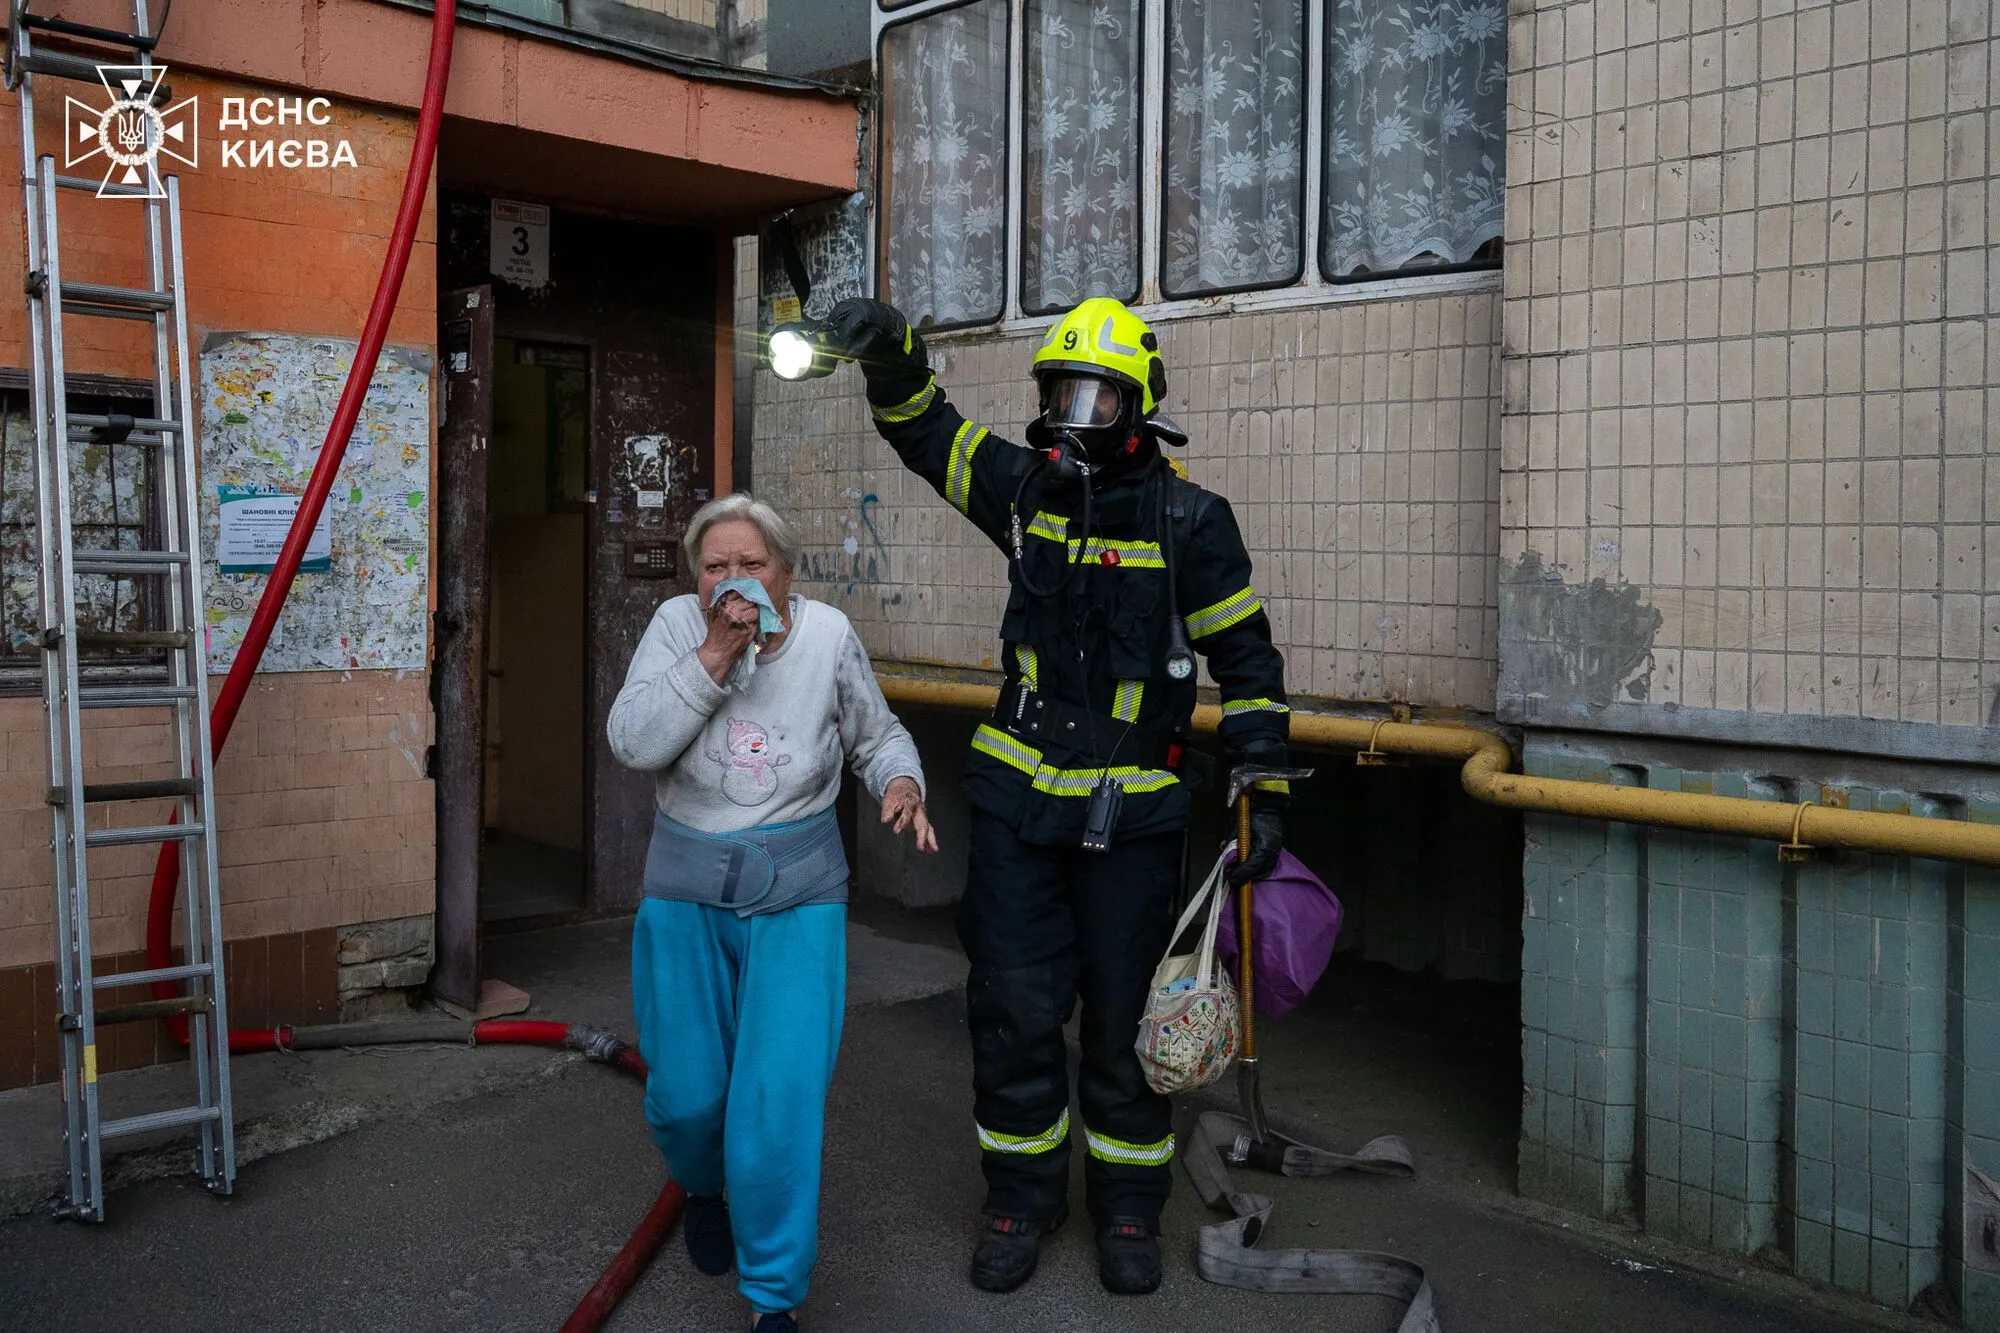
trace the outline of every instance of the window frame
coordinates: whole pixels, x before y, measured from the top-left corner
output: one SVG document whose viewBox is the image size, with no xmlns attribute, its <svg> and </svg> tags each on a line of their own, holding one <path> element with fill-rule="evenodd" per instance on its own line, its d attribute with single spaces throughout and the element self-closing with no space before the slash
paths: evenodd
<svg viewBox="0 0 2000 1333">
<path fill-rule="evenodd" d="M 1157 6 L 1150 0 L 1136 0 L 1139 54 L 1133 118 L 1136 135 L 1134 170 L 1134 242 L 1136 250 L 1135 289 L 1131 296 L 1117 298 L 1129 304 L 1142 298 L 1146 289 L 1151 213 L 1147 197 L 1149 151 L 1159 134 L 1146 114 L 1152 90 L 1149 77 L 1153 53 L 1151 14 Z M 1028 7 L 1035 3 L 1051 3 L 1055 0 L 1021 0 L 1018 9 L 1021 43 L 1018 70 L 1022 106 L 1010 105 L 1010 117 L 1019 114 L 1018 155 L 1020 189 L 1010 196 L 1008 214 L 1018 233 L 1018 244 L 1009 250 L 1013 270 L 1004 284 L 1010 291 L 1009 311 L 1018 310 L 1023 317 L 1044 319 L 1070 308 L 1060 305 L 1045 307 L 1031 306 L 1027 300 L 1025 184 L 1027 163 L 1025 93 L 1027 86 Z M 1010 162 L 1010 191 L 1014 187 Z M 1010 20 L 1016 7 L 1010 4 Z"/>
<path fill-rule="evenodd" d="M 1313 0 L 1301 0 L 1301 91 L 1298 183 L 1297 187 L 1299 254 L 1295 269 L 1284 279 L 1174 293 L 1166 288 L 1165 219 L 1167 207 L 1166 155 L 1168 150 L 1167 117 L 1168 86 L 1164 57 L 1156 105 L 1158 130 L 1159 189 L 1155 200 L 1162 220 L 1161 234 L 1153 256 L 1156 297 L 1161 303 L 1187 303 L 1254 292 L 1284 290 L 1300 286 L 1313 266 L 1312 254 L 1318 249 L 1319 226 L 1308 227 L 1308 209 L 1315 194 L 1308 192 L 1308 160 L 1320 146 L 1311 130 L 1312 113 L 1319 96 L 1320 84 L 1313 59 Z M 1163 39 L 1170 6 L 1186 0 L 1147 0 L 1149 7 L 1160 12 Z"/>
<path fill-rule="evenodd" d="M 154 414 L 155 388 L 153 382 L 117 376 L 73 374 L 66 378 L 66 397 L 71 413 L 126 411 L 139 416 Z M 167 662 L 163 652 L 138 655 L 93 654 L 80 657 L 78 667 L 81 678 L 91 684 L 155 684 L 167 680 Z M 161 490 L 162 454 L 156 447 L 145 445 L 121 445 L 112 447 L 138 449 L 146 479 L 146 513 L 138 526 L 144 548 L 158 549 L 164 534 Z M 14 653 L 0 641 L 0 699 L 39 697 L 41 693 L 42 653 Z M 32 380 L 26 369 L 0 366 L 0 396 L 24 399 L 32 416 Z M 158 629 L 162 623 L 162 611 L 149 580 L 135 583 L 141 629 Z"/>
<path fill-rule="evenodd" d="M 1003 180 L 999 286 L 1001 312 L 993 318 L 920 324 L 924 334 L 987 327 L 1006 321 L 1020 306 L 1013 279 L 1019 270 L 1020 220 L 1017 209 L 1021 163 L 1020 138 L 1021 109 L 1015 87 L 1022 60 L 1020 16 L 1026 0 L 953 0 L 925 5 L 925 0 L 905 0 L 912 12 L 896 11 L 890 20 L 878 9 L 874 36 L 875 84 L 877 91 L 874 136 L 873 226 L 869 228 L 870 253 L 868 257 L 876 297 L 890 301 L 886 268 L 889 214 L 884 191 L 889 123 L 888 99 L 884 85 L 886 43 L 892 32 L 938 15 L 984 3 L 997 3 L 1005 13 L 1007 61 L 1002 80 L 1003 122 L 1001 150 Z"/>
<path fill-rule="evenodd" d="M 1315 243 L 1309 266 L 1323 284 L 1333 288 L 1367 288 L 1382 282 L 1408 277 L 1453 277 L 1482 274 L 1498 274 L 1503 268 L 1506 243 L 1503 200 L 1503 231 L 1496 239 L 1500 245 L 1500 256 L 1488 261 L 1475 258 L 1462 262 L 1403 268 L 1387 274 L 1337 274 L 1330 271 L 1322 241 L 1327 201 L 1326 183 L 1331 179 L 1332 137 L 1326 132 L 1331 109 L 1325 90 L 1325 69 L 1331 54 L 1326 49 L 1328 39 L 1324 20 L 1329 7 L 1341 0 L 1305 0 L 1322 18 L 1316 49 L 1320 58 L 1314 63 L 1314 77 L 1317 88 L 1315 130 L 1320 161 L 1314 200 Z M 1507 142 L 1504 122 L 1498 148 L 1504 177 Z M 1503 4 L 1503 25 L 1512 18 Z M 1506 112 L 1504 89 L 1501 114 Z M 1508 34 L 1503 26 L 1503 46 Z"/>
<path fill-rule="evenodd" d="M 1142 318 L 1155 321 L 1233 313 L 1265 312 L 1366 301 L 1498 292 L 1504 265 L 1505 236 L 1501 259 L 1335 278 L 1326 275 L 1321 246 L 1324 183 L 1327 177 L 1324 49 L 1330 7 L 1339 0 L 1304 0 L 1306 41 L 1302 191 L 1301 272 L 1291 283 L 1168 297 L 1161 288 L 1164 235 L 1164 142 L 1166 0 L 1143 0 L 1144 27 L 1140 179 L 1140 298 L 1130 306 Z M 1024 23 L 1026 0 L 1005 0 L 1008 5 L 1006 271 L 1003 277 L 1005 308 L 999 319 L 926 326 L 925 334 L 1014 333 L 1045 329 L 1049 314 L 1028 311 L 1021 299 L 1022 108 L 1017 90 L 1025 56 Z M 874 221 L 867 231 L 868 265 L 876 297 L 889 300 L 881 258 L 888 219 L 882 191 L 882 150 L 887 131 L 887 115 L 877 114 L 873 140 L 877 156 L 869 183 Z M 871 8 L 878 90 L 882 72 L 882 39 L 890 29 L 969 4 L 976 0 L 876 0 Z"/>
</svg>

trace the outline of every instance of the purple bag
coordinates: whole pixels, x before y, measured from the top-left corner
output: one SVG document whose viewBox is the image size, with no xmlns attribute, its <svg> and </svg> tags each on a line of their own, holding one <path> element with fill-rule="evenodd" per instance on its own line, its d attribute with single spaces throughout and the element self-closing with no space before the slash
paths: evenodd
<svg viewBox="0 0 2000 1333">
<path fill-rule="evenodd" d="M 1255 1012 L 1266 1017 L 1283 1017 L 1299 1007 L 1327 967 L 1343 922 L 1343 906 L 1330 888 L 1290 853 L 1284 850 L 1271 875 L 1255 883 L 1253 901 L 1253 930 L 1255 949 L 1253 981 Z M 1233 898 L 1229 909 L 1224 913 L 1217 936 L 1217 950 L 1233 980 L 1238 978 L 1237 905 Z M 1232 847 L 1225 853 L 1225 861 L 1232 866 L 1237 858 Z"/>
</svg>

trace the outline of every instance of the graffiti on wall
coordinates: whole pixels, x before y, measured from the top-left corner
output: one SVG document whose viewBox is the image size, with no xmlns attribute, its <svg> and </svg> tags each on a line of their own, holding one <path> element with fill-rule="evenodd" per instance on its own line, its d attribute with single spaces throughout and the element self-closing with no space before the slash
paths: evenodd
<svg viewBox="0 0 2000 1333">
<path fill-rule="evenodd" d="M 431 360 L 423 349 L 385 348 L 330 495 L 331 569 L 299 576 L 261 664 L 266 671 L 424 668 L 426 657 L 430 496 Z M 356 346 L 348 340 L 253 334 L 213 334 L 203 344 L 200 368 L 201 508 L 210 671 L 221 674 L 231 664 L 268 577 L 263 574 L 221 574 L 216 565 L 219 488 L 242 487 L 288 494 L 303 493 L 323 443 Z"/>
<path fill-rule="evenodd" d="M 851 596 L 861 587 L 876 587 L 892 580 L 891 554 L 879 531 L 873 510 L 881 503 L 876 493 L 863 494 L 849 489 L 844 496 L 854 501 L 854 515 L 840 520 L 847 533 L 838 546 L 812 546 L 801 554 L 797 576 L 806 581 L 832 585 L 838 595 Z M 902 595 L 894 594 L 884 604 L 900 604 Z M 823 516 L 815 519 L 816 526 L 825 527 Z"/>
</svg>

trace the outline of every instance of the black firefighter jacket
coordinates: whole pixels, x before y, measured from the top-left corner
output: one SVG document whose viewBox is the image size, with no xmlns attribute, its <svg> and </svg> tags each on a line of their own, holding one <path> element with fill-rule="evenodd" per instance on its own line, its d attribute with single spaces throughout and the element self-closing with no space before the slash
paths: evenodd
<svg viewBox="0 0 2000 1333">
<path fill-rule="evenodd" d="M 1173 681 L 1166 672 L 1171 609 L 1162 528 L 1172 526 L 1179 609 L 1188 639 L 1221 691 L 1220 735 L 1232 762 L 1284 765 L 1289 731 L 1282 656 L 1272 642 L 1268 617 L 1251 584 L 1252 564 L 1227 501 L 1173 475 L 1162 459 L 1092 490 L 1087 534 L 1082 487 L 1053 484 L 1046 469 L 1018 496 L 1024 559 L 1009 563 L 1010 593 L 1000 629 L 1006 682 L 996 714 L 977 729 L 963 786 L 970 803 L 1008 823 L 1025 842 L 1055 847 L 1079 846 L 1091 790 L 1106 772 L 1124 788 L 1116 839 L 1183 829 L 1191 800 L 1178 771 L 1196 694 L 1196 680 Z M 904 462 L 1005 552 L 1011 550 L 1010 523 L 1022 482 L 1041 457 L 964 419 L 932 381 L 908 395 L 909 379 L 870 376 L 871 407 L 878 429 Z"/>
</svg>

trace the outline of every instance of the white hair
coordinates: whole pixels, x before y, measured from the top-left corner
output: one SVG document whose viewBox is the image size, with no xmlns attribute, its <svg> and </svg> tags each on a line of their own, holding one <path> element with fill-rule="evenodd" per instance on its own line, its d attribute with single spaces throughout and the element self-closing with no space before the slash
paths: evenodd
<svg viewBox="0 0 2000 1333">
<path fill-rule="evenodd" d="M 691 576 L 698 568 L 702 543 L 708 531 L 719 522 L 748 521 L 758 528 L 770 552 L 786 571 L 794 570 L 799 552 L 798 541 L 791 527 L 771 506 L 747 493 L 738 492 L 712 500 L 697 510 L 688 523 L 683 540 L 684 553 Z"/>
</svg>

